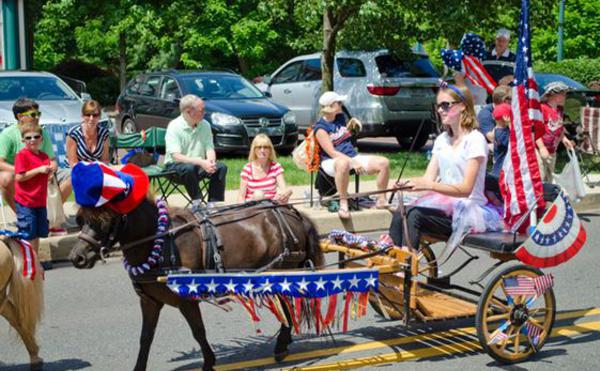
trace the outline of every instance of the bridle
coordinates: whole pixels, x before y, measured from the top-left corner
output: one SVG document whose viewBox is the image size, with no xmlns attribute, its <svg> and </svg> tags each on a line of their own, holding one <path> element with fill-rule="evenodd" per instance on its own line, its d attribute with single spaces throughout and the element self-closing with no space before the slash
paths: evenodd
<svg viewBox="0 0 600 371">
<path fill-rule="evenodd" d="M 103 239 L 98 239 L 96 235 L 98 234 L 87 222 L 78 235 L 78 239 L 86 243 L 92 247 L 92 251 L 98 252 L 103 263 L 105 263 L 109 253 L 113 250 L 113 247 L 116 242 L 119 235 L 125 228 L 127 224 L 127 215 L 120 215 L 111 224 L 109 231 L 105 234 Z"/>
</svg>

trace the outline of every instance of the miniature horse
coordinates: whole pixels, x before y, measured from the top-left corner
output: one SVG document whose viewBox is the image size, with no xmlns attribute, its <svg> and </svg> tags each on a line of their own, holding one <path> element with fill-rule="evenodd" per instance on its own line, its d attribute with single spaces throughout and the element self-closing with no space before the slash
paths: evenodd
<svg viewBox="0 0 600 371">
<path fill-rule="evenodd" d="M 265 203 L 227 211 L 218 211 L 211 217 L 222 243 L 221 260 L 225 269 L 257 269 L 273 262 L 272 269 L 287 269 L 303 267 L 308 262 L 318 266 L 323 262 L 316 229 L 312 222 L 292 207 Z M 77 268 L 92 268 L 99 257 L 101 248 L 110 244 L 112 240 L 119 242 L 125 258 L 131 266 L 145 262 L 153 247 L 152 237 L 156 235 L 158 210 L 154 203 L 146 199 L 134 210 L 126 215 L 120 215 L 105 207 L 95 208 L 81 208 L 78 214 L 78 221 L 83 227 L 78 241 L 69 258 Z M 155 272 L 151 279 L 132 279 L 136 292 L 140 296 L 143 320 L 139 351 L 135 370 L 142 370 L 146 368 L 150 348 L 161 308 L 166 304 L 179 308 L 192 330 L 195 339 L 199 342 L 204 358 L 203 370 L 212 370 L 215 363 L 215 356 L 208 342 L 198 303 L 183 299 L 174 293 L 163 283 L 157 283 Z M 198 220 L 188 209 L 170 208 L 169 212 L 172 234 L 164 244 L 174 243 L 181 267 L 196 270 L 205 269 L 205 255 L 207 251 Z M 293 262 L 278 259 L 282 254 L 284 241 L 288 241 L 275 213 L 275 209 L 285 219 L 295 238 L 295 251 L 301 253 L 301 259 Z M 275 359 L 280 362 L 287 354 L 287 348 L 291 340 L 291 328 L 282 324 L 274 353 Z M 286 313 L 289 325 L 292 318 Z"/>
<path fill-rule="evenodd" d="M 37 273 L 32 280 L 22 275 L 24 260 L 19 243 L 10 238 L 0 239 L 0 313 L 19 334 L 30 356 L 30 368 L 34 370 L 41 369 L 44 361 L 38 355 L 39 348 L 35 336 L 43 311 L 43 278 L 41 266 L 36 258 Z"/>
</svg>

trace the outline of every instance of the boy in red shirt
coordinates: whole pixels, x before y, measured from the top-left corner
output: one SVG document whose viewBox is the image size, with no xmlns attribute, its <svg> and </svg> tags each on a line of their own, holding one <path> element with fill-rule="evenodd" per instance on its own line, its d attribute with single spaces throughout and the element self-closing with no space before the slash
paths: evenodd
<svg viewBox="0 0 600 371">
<path fill-rule="evenodd" d="M 571 149 L 575 145 L 565 136 L 565 129 L 563 125 L 563 108 L 566 98 L 566 94 L 569 89 L 567 85 L 559 81 L 555 81 L 548 84 L 541 98 L 542 101 L 541 110 L 543 118 L 543 124 L 535 128 L 535 140 L 538 151 L 542 181 L 551 183 L 553 179 L 552 175 L 555 169 L 556 159 L 556 152 L 561 140 L 567 149 Z"/>
<path fill-rule="evenodd" d="M 22 139 L 25 147 L 15 155 L 15 199 L 17 219 L 17 225 L 19 232 L 25 234 L 37 254 L 39 247 L 39 237 L 48 237 L 48 230 L 49 226 L 46 207 L 48 180 L 52 170 L 48 155 L 41 150 L 42 141 L 42 130 L 40 126 L 34 123 L 24 123 L 20 128 Z"/>
</svg>

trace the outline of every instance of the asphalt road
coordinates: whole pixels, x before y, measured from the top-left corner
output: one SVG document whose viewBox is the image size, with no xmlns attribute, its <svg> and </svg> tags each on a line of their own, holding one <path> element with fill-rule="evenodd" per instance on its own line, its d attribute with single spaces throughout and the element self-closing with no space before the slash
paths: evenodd
<svg viewBox="0 0 600 371">
<path fill-rule="evenodd" d="M 287 363 L 275 364 L 271 357 L 277 325 L 269 314 L 265 314 L 261 323 L 262 335 L 257 335 L 246 313 L 236 305 L 229 314 L 213 306 L 203 304 L 202 309 L 210 343 L 215 351 L 220 369 L 256 368 L 261 369 L 297 368 L 337 369 L 347 367 L 425 370 L 477 370 L 500 367 L 490 357 L 479 350 L 472 330 L 473 320 L 449 321 L 403 328 L 398 322 L 388 321 L 369 310 L 367 316 L 351 324 L 348 333 L 335 335 L 335 341 L 328 337 L 296 337 Z M 39 332 L 41 355 L 46 361 L 45 370 L 127 370 L 133 367 L 137 355 L 141 318 L 138 301 L 119 259 L 115 257 L 89 271 L 76 270 L 67 263 L 58 265 L 46 273 L 46 313 Z M 548 270 L 556 276 L 555 294 L 559 316 L 555 325 L 555 334 L 531 362 L 501 368 L 512 370 L 598 370 L 598 341 L 600 337 L 600 227 L 600 214 L 589 215 L 590 222 L 585 224 L 588 232 L 588 243 L 575 259 L 560 267 Z M 202 364 L 201 353 L 183 319 L 174 308 L 165 308 L 162 313 L 149 361 L 149 370 L 174 370 L 199 368 Z M 27 370 L 28 356 L 22 344 L 9 334 L 7 322 L 0 319 L 0 369 Z M 457 282 L 463 283 L 483 270 L 491 260 L 483 258 L 459 274 Z"/>
</svg>

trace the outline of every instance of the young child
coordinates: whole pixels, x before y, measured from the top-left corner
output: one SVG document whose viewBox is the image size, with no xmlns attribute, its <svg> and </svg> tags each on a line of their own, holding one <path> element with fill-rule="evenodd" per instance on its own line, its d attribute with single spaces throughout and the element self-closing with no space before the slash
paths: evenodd
<svg viewBox="0 0 600 371">
<path fill-rule="evenodd" d="M 496 105 L 493 110 L 493 115 L 496 125 L 493 131 L 493 163 L 492 174 L 497 177 L 498 177 L 508 150 L 509 134 L 509 127 L 512 121 L 512 111 L 511 106 L 507 103 L 501 103 L 503 104 Z"/>
<path fill-rule="evenodd" d="M 565 136 L 565 132 L 563 124 L 563 108 L 566 98 L 566 94 L 569 89 L 567 85 L 559 81 L 554 81 L 547 85 L 541 99 L 542 103 L 541 108 L 543 119 L 543 124 L 535 127 L 535 140 L 538 151 L 542 181 L 550 183 L 552 180 L 552 175 L 555 169 L 556 159 L 556 151 L 560 142 L 564 144 L 567 149 L 573 148 L 573 143 Z"/>
<path fill-rule="evenodd" d="M 45 152 L 41 151 L 42 141 L 42 129 L 37 123 L 27 122 L 20 125 L 21 137 L 25 147 L 17 153 L 15 157 L 15 199 L 18 231 L 26 235 L 26 239 L 30 242 L 36 253 L 38 253 L 39 245 L 39 237 L 48 237 L 49 227 L 46 208 L 48 180 L 52 170 L 49 157 Z"/>
</svg>

